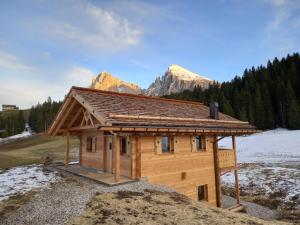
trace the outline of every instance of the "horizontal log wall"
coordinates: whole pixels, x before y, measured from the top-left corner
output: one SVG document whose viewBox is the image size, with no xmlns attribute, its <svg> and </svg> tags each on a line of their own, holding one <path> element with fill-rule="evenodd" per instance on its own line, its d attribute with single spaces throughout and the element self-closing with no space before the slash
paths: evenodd
<svg viewBox="0 0 300 225">
<path fill-rule="evenodd" d="M 235 154 L 233 149 L 219 149 L 219 165 L 220 169 L 229 168 L 235 167 Z"/>
<path fill-rule="evenodd" d="M 157 154 L 156 147 L 157 149 L 157 137 L 144 137 L 139 137 L 141 152 L 141 177 L 147 177 L 149 182 L 157 184 L 162 184 L 170 186 L 177 190 L 179 192 L 193 199 L 197 200 L 198 196 L 197 187 L 201 185 L 207 185 L 208 189 L 208 203 L 212 205 L 216 204 L 215 182 L 212 137 L 206 137 L 206 151 L 194 152 L 192 150 L 191 136 L 174 136 L 174 153 L 165 153 Z"/>
<path fill-rule="evenodd" d="M 81 165 L 98 169 L 103 169 L 104 145 L 104 139 L 103 132 L 97 131 L 99 132 L 87 132 L 83 133 L 81 138 L 82 142 L 81 157 Z M 97 142 L 96 147 L 97 147 L 96 152 L 87 152 L 86 149 L 86 141 L 88 136 L 92 137 L 96 137 Z"/>
</svg>

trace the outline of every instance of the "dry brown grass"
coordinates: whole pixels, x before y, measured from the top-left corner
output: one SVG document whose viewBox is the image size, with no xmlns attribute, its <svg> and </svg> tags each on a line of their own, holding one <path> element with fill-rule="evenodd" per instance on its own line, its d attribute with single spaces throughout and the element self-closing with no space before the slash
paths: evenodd
<svg viewBox="0 0 300 225">
<path fill-rule="evenodd" d="M 18 209 L 25 204 L 36 194 L 38 190 L 34 190 L 36 191 L 32 191 L 25 193 L 27 194 L 19 194 L 12 196 L 9 198 L 3 201 L 0 201 L 0 217 L 2 217 L 6 214 L 10 213 Z"/>
<path fill-rule="evenodd" d="M 97 194 L 90 202 L 82 215 L 75 218 L 69 222 L 69 225 L 122 224 L 191 224 L 215 225 L 226 224 L 260 225 L 269 224 L 285 224 L 285 223 L 274 221 L 265 221 L 243 214 L 234 213 L 220 209 L 208 207 L 202 203 L 196 202 L 176 193 L 168 193 L 153 191 L 146 191 L 145 193 L 122 191 L 123 192 L 101 194 Z"/>
<path fill-rule="evenodd" d="M 45 135 L 37 135 L 32 137 L 15 141 L 10 143 L 0 145 L 0 169 L 7 169 L 12 167 L 37 163 L 41 163 L 41 159 L 49 156 L 55 160 L 63 160 L 66 146 L 66 137 L 52 137 Z M 71 159 L 76 159 L 76 155 L 79 142 L 77 138 L 72 138 L 71 142 L 73 151 L 71 155 Z"/>
</svg>

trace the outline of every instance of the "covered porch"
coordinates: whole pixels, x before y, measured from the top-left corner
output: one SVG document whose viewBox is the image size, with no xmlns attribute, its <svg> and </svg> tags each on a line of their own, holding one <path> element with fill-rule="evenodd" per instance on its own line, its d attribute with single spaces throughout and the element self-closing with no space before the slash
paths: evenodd
<svg viewBox="0 0 300 225">
<path fill-rule="evenodd" d="M 67 166 L 57 166 L 57 168 L 63 171 L 65 171 L 81 177 L 87 178 L 91 180 L 95 181 L 108 186 L 113 186 L 128 183 L 134 182 L 137 181 L 124 176 L 121 175 L 119 179 L 116 181 L 114 174 L 107 172 L 102 171 L 94 168 L 82 166 L 77 163 L 75 164 L 72 163 Z"/>
</svg>

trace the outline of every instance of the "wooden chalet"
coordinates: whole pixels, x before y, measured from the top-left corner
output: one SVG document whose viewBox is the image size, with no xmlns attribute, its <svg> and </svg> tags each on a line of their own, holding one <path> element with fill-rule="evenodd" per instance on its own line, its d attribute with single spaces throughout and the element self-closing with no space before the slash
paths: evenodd
<svg viewBox="0 0 300 225">
<path fill-rule="evenodd" d="M 237 160 L 235 136 L 255 133 L 256 129 L 247 122 L 243 122 L 224 114 L 218 112 L 217 104 L 212 104 L 208 107 L 198 102 L 185 101 L 112 92 L 76 87 L 72 87 L 48 132 L 52 135 L 67 135 L 67 144 L 65 160 L 65 166 L 69 167 L 70 135 L 77 135 L 80 141 L 79 156 L 79 166 L 96 169 L 110 175 L 117 182 L 123 177 L 133 180 L 145 178 L 151 183 L 167 185 L 175 189 L 179 192 L 195 200 L 204 201 L 211 205 L 221 207 L 222 203 L 220 175 L 226 171 L 234 171 L 236 182 L 237 201 L 239 205 L 239 188 L 237 170 Z M 218 141 L 226 136 L 232 136 L 232 149 L 218 149 Z"/>
</svg>

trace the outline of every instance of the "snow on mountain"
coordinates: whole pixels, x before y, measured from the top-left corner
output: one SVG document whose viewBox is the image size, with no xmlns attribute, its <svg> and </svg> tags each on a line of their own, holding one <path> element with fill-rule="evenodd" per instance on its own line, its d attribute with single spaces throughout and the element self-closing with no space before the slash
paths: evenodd
<svg viewBox="0 0 300 225">
<path fill-rule="evenodd" d="M 201 76 L 182 67 L 178 65 L 173 64 L 168 67 L 168 69 L 162 77 L 158 77 L 149 87 L 145 92 L 145 95 L 152 96 L 159 96 L 171 94 L 180 92 L 184 90 L 192 90 L 195 86 L 200 86 L 204 89 L 208 88 L 209 84 L 210 84 L 214 81 L 203 76 Z"/>
<path fill-rule="evenodd" d="M 214 81 L 210 79 L 190 71 L 178 65 L 172 64 L 168 68 L 164 75 L 162 77 L 158 77 L 147 89 L 143 90 L 137 85 L 132 83 L 128 83 L 121 80 L 117 78 L 106 72 L 100 73 L 92 82 L 91 87 L 96 89 L 127 93 L 140 94 L 151 96 L 160 96 L 180 92 L 184 90 L 192 90 L 195 86 L 200 86 L 205 89 L 208 88 L 209 84 Z"/>
<path fill-rule="evenodd" d="M 197 80 L 206 80 L 210 82 L 212 82 L 212 80 L 210 79 L 195 73 L 188 70 L 178 65 L 174 64 L 173 64 L 169 66 L 167 72 L 168 73 L 172 74 L 172 75 L 177 77 L 182 80 L 190 81 Z"/>
</svg>

